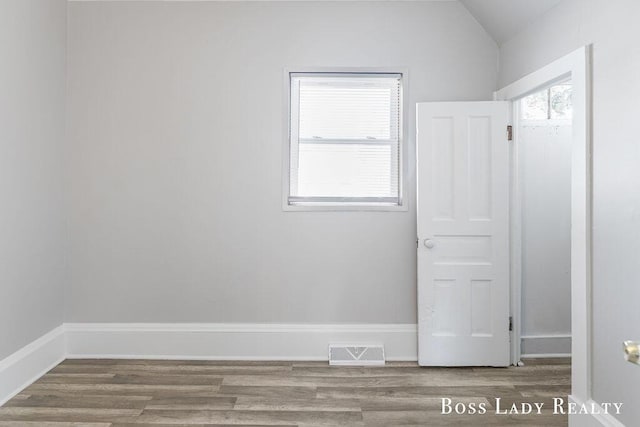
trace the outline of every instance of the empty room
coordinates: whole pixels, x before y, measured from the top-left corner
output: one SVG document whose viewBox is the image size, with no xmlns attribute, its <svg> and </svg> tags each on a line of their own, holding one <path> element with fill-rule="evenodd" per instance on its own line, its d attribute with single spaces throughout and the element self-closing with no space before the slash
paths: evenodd
<svg viewBox="0 0 640 427">
<path fill-rule="evenodd" d="M 0 0 L 0 426 L 84 427 L 165 426 L 514 426 L 633 427 L 640 421 L 640 269 L 640 119 L 640 2 L 627 0 Z"/>
</svg>

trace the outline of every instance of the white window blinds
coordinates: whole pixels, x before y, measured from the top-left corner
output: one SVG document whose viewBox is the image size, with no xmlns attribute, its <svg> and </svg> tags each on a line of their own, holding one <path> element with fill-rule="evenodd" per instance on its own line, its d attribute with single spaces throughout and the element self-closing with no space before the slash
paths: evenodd
<svg viewBox="0 0 640 427">
<path fill-rule="evenodd" d="M 290 181 L 289 204 L 400 204 L 401 74 L 325 74 L 291 73 Z"/>
</svg>

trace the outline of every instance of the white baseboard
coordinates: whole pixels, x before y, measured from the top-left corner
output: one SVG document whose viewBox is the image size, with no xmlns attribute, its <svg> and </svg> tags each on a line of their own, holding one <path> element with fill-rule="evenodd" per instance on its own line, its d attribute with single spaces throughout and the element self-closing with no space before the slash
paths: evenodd
<svg viewBox="0 0 640 427">
<path fill-rule="evenodd" d="M 595 408 L 598 413 L 594 414 L 584 414 L 580 415 L 572 414 L 569 415 L 569 427 L 626 427 L 616 418 L 610 414 L 605 414 L 603 409 L 598 403 L 591 399 L 590 399 L 585 402 L 571 394 L 569 397 L 569 401 L 574 403 L 580 406 L 584 404 L 589 408 Z"/>
<path fill-rule="evenodd" d="M 66 358 L 105 358 L 235 360 L 328 360 L 328 343 L 379 343 L 385 345 L 385 352 L 389 361 L 417 361 L 417 326 L 412 324 L 318 325 L 296 324 L 209 324 L 79 323 L 63 324 L 4 359 L 0 361 L 0 406 Z"/>
<path fill-rule="evenodd" d="M 84 323 L 64 324 L 67 341 L 67 358 L 126 358 L 171 359 L 240 360 L 328 360 L 328 343 L 382 343 L 385 347 L 385 353 L 388 361 L 417 361 L 417 326 L 413 324 L 320 325 L 298 324 L 203 324 L 107 323 L 100 324 Z"/>
<path fill-rule="evenodd" d="M 571 335 L 526 335 L 521 337 L 521 358 L 550 357 L 571 357 Z"/>
<path fill-rule="evenodd" d="M 65 335 L 63 326 L 59 326 L 53 330 L 0 361 L 0 406 L 31 384 L 64 359 L 66 355 Z"/>
<path fill-rule="evenodd" d="M 73 323 L 60 326 L 4 359 L 0 361 L 0 406 L 66 358 L 118 358 L 236 360 L 328 360 L 328 343 L 383 343 L 388 361 L 417 361 L 417 341 L 416 324 L 340 325 L 244 324 L 145 324 L 141 323 L 115 324 Z M 569 415 L 569 425 L 577 427 L 625 427 L 613 415 L 600 413 L 591 415 Z M 570 395 L 569 400 L 580 405 L 582 401 Z M 585 404 L 600 407 L 596 402 L 589 400 Z"/>
</svg>

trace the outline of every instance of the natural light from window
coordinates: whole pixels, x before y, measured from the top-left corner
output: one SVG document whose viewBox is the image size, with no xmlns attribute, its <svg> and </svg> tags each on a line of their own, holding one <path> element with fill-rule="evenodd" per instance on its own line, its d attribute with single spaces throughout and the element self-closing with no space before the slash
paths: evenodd
<svg viewBox="0 0 640 427">
<path fill-rule="evenodd" d="M 537 92 L 522 99 L 521 106 L 522 118 L 525 120 L 570 120 L 572 117 L 572 86 L 570 82 L 566 82 L 561 84 L 555 85 L 547 89 Z"/>
<path fill-rule="evenodd" d="M 400 75 L 394 74 L 318 74 L 296 73 L 291 75 L 290 187 L 289 204 L 399 204 L 400 172 Z"/>
</svg>

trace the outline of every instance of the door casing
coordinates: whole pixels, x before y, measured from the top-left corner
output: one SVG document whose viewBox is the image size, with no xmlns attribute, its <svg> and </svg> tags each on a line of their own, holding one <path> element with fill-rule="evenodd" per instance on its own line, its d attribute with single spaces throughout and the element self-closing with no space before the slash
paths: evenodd
<svg viewBox="0 0 640 427">
<path fill-rule="evenodd" d="M 571 189 L 571 308 L 572 338 L 572 390 L 569 399 L 577 403 L 592 402 L 591 373 L 592 347 L 591 339 L 592 323 L 591 301 L 592 297 L 592 265 L 592 80 L 591 76 L 592 60 L 592 48 L 589 44 L 532 73 L 496 92 L 493 96 L 495 100 L 515 101 L 540 89 L 569 78 L 573 85 L 572 156 Z M 521 226 L 513 220 L 520 217 L 520 195 L 512 192 L 519 187 L 517 168 L 517 143 L 511 146 L 511 180 L 512 184 L 511 203 L 511 314 L 513 318 L 513 329 L 511 345 L 511 362 L 516 365 L 520 360 L 521 318 L 521 275 L 520 256 L 521 242 L 517 241 Z M 569 425 L 578 425 L 577 416 L 569 416 Z"/>
</svg>

